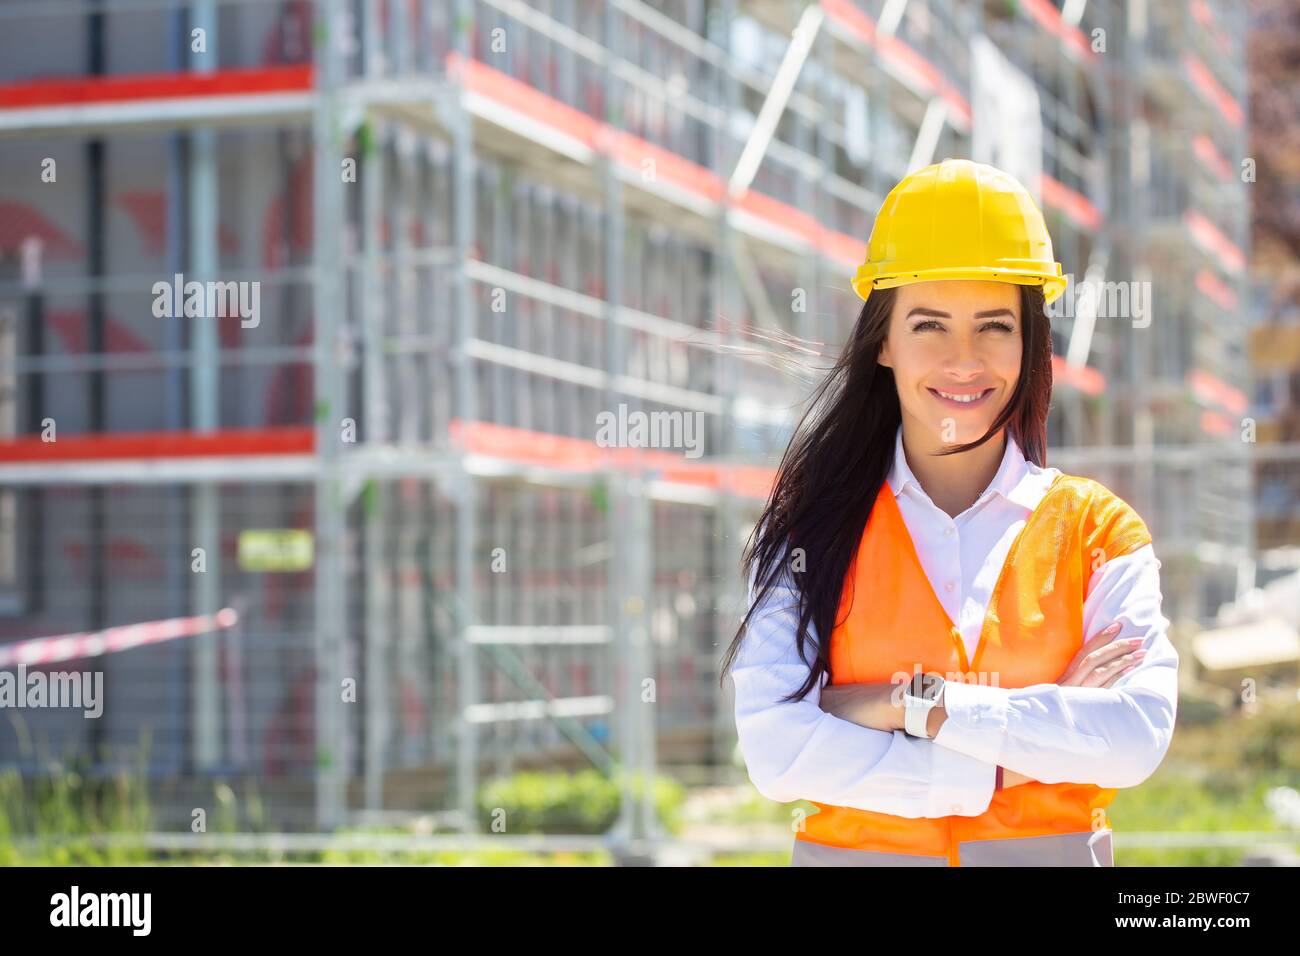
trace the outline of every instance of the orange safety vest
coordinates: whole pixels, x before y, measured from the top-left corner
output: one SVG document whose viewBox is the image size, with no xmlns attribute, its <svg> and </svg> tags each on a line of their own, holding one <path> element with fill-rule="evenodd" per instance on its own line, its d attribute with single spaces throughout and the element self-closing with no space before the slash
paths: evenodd
<svg viewBox="0 0 1300 956">
<path fill-rule="evenodd" d="M 964 641 L 932 589 L 888 482 L 883 483 L 846 577 L 830 651 L 832 684 L 898 683 L 920 671 L 942 675 L 945 680 L 984 683 L 1012 689 L 1058 680 L 1084 641 L 1082 608 L 1091 574 L 1102 562 L 1131 552 L 1152 541 L 1145 524 L 1129 505 L 1094 480 L 1059 474 L 1011 546 L 993 592 L 973 661 L 968 659 Z M 797 835 L 791 865 L 1113 865 L 1109 828 L 1103 811 L 1118 791 L 1088 783 L 1044 783 L 1035 781 L 994 792 L 989 808 L 980 815 L 912 818 L 820 803 Z"/>
</svg>

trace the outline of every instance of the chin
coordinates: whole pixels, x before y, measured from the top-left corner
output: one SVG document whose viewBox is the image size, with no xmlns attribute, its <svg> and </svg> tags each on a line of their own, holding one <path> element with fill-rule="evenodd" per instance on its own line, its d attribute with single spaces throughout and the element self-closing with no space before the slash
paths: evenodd
<svg viewBox="0 0 1300 956">
<path fill-rule="evenodd" d="M 952 441 L 945 441 L 944 421 L 941 419 L 937 424 L 935 433 L 939 436 L 941 443 L 952 445 L 959 445 L 977 441 L 985 434 L 992 423 L 992 420 L 975 423 L 958 421 L 952 431 Z"/>
</svg>

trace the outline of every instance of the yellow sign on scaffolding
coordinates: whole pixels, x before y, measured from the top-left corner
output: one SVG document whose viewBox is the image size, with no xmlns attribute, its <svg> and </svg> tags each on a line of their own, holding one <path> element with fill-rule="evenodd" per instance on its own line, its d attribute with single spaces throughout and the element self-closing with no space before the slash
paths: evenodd
<svg viewBox="0 0 1300 956">
<path fill-rule="evenodd" d="M 276 530 L 244 530 L 238 534 L 238 563 L 240 570 L 255 572 L 290 572 L 308 570 L 314 565 L 314 537 L 310 531 L 298 529 L 280 529 Z"/>
</svg>

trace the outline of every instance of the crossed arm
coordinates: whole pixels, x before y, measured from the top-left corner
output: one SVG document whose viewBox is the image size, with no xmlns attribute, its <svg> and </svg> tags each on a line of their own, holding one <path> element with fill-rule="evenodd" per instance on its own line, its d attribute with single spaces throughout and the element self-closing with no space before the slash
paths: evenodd
<svg viewBox="0 0 1300 956">
<path fill-rule="evenodd" d="M 902 714 L 889 714 L 862 726 L 833 713 L 836 690 L 813 689 L 802 701 L 781 701 L 807 678 L 808 666 L 794 651 L 797 599 L 792 585 L 776 586 L 755 612 L 733 667 L 736 721 L 741 751 L 755 786 L 768 798 L 782 802 L 801 799 L 910 817 L 982 814 L 991 801 L 997 765 L 1041 782 L 1088 782 L 1107 787 L 1132 787 L 1146 779 L 1162 761 L 1171 739 L 1176 708 L 1178 655 L 1167 637 L 1168 620 L 1160 613 L 1159 563 L 1149 545 L 1109 561 L 1093 575 L 1084 607 L 1084 634 L 1091 634 L 1113 621 L 1122 625 L 1114 640 L 1140 637 L 1147 657 L 1108 688 L 1042 684 L 1016 689 L 948 683 L 942 712 L 931 714 L 934 739 L 913 738 L 900 730 Z"/>
</svg>

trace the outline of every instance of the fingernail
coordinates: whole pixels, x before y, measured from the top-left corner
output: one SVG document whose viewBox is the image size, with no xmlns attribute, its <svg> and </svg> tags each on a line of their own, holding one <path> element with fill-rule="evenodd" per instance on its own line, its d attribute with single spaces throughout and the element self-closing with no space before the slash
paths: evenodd
<svg viewBox="0 0 1300 956">
<path fill-rule="evenodd" d="M 1116 631 L 1120 629 L 1121 625 L 1120 623 L 1114 623 L 1106 628 L 1105 630 L 1108 634 Z"/>
</svg>

